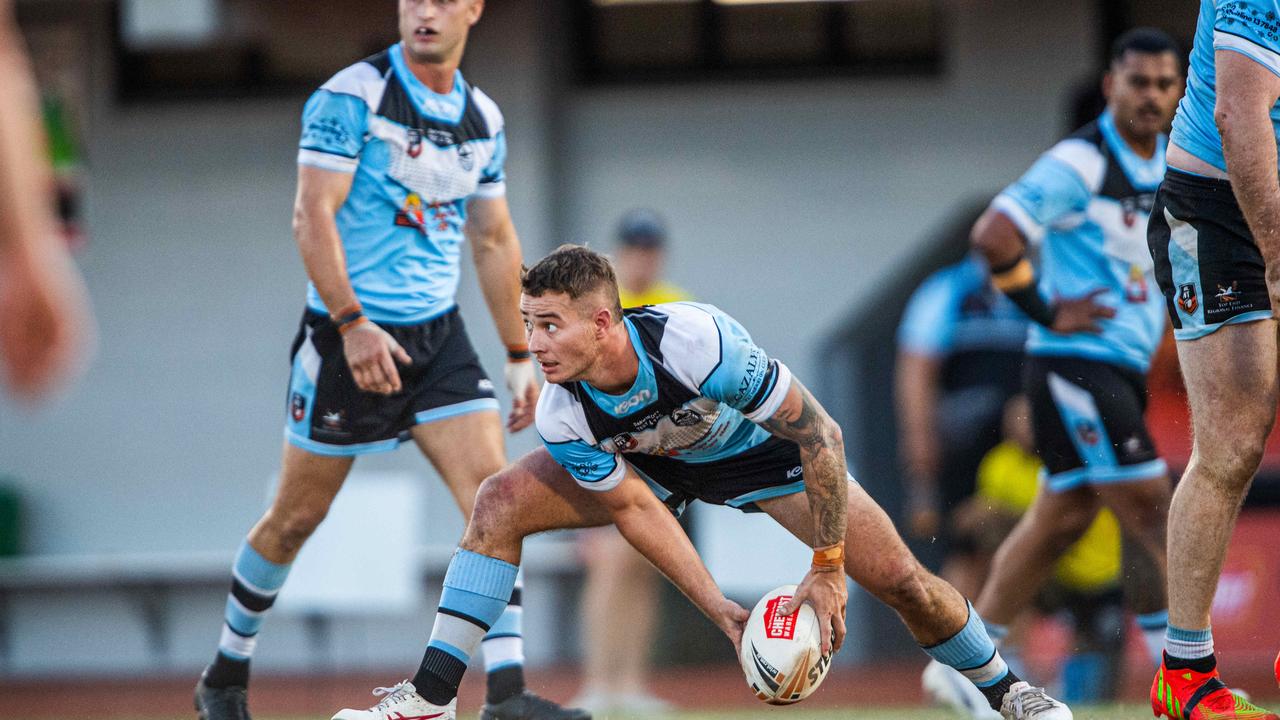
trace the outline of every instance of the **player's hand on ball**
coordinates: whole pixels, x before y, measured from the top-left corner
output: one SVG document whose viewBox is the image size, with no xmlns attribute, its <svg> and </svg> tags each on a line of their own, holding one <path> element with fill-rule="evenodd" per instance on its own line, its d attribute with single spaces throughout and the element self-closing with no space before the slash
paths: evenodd
<svg viewBox="0 0 1280 720">
<path fill-rule="evenodd" d="M 845 618 L 848 592 L 844 572 L 827 570 L 818 571 L 811 569 L 800 584 L 791 600 L 787 601 L 780 609 L 780 614 L 787 616 L 794 614 L 805 601 L 810 604 L 818 618 L 818 625 L 822 630 L 822 650 L 823 655 L 839 651 L 846 633 Z"/>
<path fill-rule="evenodd" d="M 733 644 L 736 653 L 740 651 L 744 627 L 751 613 L 730 599 L 722 597 L 718 606 L 712 608 L 711 618 L 716 625 L 723 631 Z"/>
<path fill-rule="evenodd" d="M 344 354 L 356 385 L 361 391 L 390 395 L 400 391 L 402 386 L 396 362 L 406 365 L 411 364 L 411 358 L 390 334 L 371 322 L 363 322 L 343 334 Z"/>
<path fill-rule="evenodd" d="M 512 407 L 507 420 L 507 429 L 511 432 L 517 432 L 527 427 L 533 422 L 540 389 L 536 378 L 532 360 L 528 358 L 522 359 L 508 359 L 504 369 L 506 385 L 512 396 Z"/>
<path fill-rule="evenodd" d="M 1058 333 L 1067 334 L 1083 332 L 1098 334 L 1102 328 L 1097 324 L 1099 320 L 1113 318 L 1116 313 L 1115 309 L 1096 302 L 1097 297 L 1109 290 L 1105 288 L 1098 288 L 1085 295 L 1074 298 L 1059 298 L 1054 302 L 1055 314 L 1053 323 L 1050 329 Z"/>
</svg>

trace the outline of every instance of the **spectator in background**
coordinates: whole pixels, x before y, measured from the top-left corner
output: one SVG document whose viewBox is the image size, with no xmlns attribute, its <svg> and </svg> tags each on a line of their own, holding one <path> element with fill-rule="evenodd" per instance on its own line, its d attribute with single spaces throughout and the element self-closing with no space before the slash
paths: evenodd
<svg viewBox="0 0 1280 720">
<path fill-rule="evenodd" d="M 13 19 L 10 0 L 0 0 L 0 219 L 0 343 L 0 379 L 18 396 L 33 401 L 55 390 L 83 356 L 91 328 L 87 297 L 80 277 L 57 230 L 52 202 L 52 177 L 49 165 L 38 150 L 45 145 L 40 127 L 38 98 L 24 47 Z"/>
<path fill-rule="evenodd" d="M 670 711 L 671 705 L 650 693 L 646 686 L 659 599 L 660 575 L 612 526 L 584 531 L 581 546 L 587 571 L 582 603 L 585 623 L 585 686 L 571 704 L 602 715 L 612 710 L 633 713 Z M 624 214 L 618 228 L 618 246 L 615 266 L 623 308 L 691 299 L 686 291 L 662 280 L 668 236 L 664 220 L 653 210 L 636 209 Z M 616 622 L 619 617 L 626 617 L 628 622 Z"/>
<path fill-rule="evenodd" d="M 905 468 L 909 534 L 919 539 L 941 538 L 944 558 L 940 575 L 967 597 L 975 597 L 984 582 L 986 566 L 969 539 L 954 533 L 954 511 L 974 493 L 977 469 L 984 455 L 1000 441 L 1002 408 L 1007 400 L 1019 391 L 1028 320 L 1014 304 L 991 287 L 987 271 L 978 258 L 970 256 L 933 274 L 913 293 L 899 327 L 896 392 L 900 452 Z M 993 716 L 984 697 L 971 684 L 949 682 L 940 663 L 930 662 L 924 677 L 925 692 L 937 703 L 965 709 L 978 716 Z"/>
</svg>

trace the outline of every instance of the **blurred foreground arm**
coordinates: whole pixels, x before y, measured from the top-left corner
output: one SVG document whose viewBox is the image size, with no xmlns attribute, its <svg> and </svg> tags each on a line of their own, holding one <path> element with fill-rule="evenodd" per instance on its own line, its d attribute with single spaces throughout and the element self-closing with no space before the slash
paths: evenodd
<svg viewBox="0 0 1280 720">
<path fill-rule="evenodd" d="M 56 228 L 52 205 L 52 175 L 47 162 L 40 154 L 45 145 L 40 123 L 36 91 L 21 39 L 13 22 L 8 0 L 0 0 L 0 227 L 0 376 L 20 398 L 33 401 L 51 392 L 85 354 L 92 330 L 86 291 Z"/>
</svg>

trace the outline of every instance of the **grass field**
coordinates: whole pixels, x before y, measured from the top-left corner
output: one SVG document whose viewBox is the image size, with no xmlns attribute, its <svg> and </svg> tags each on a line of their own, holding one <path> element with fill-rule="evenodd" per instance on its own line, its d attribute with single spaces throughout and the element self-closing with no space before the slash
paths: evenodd
<svg viewBox="0 0 1280 720">
<path fill-rule="evenodd" d="M 797 708 L 762 708 L 758 711 L 740 710 L 725 712 L 686 712 L 661 715 L 625 715 L 597 716 L 596 720 L 637 720 L 643 716 L 647 720 L 747 720 L 755 718 L 768 718 L 772 720 L 954 720 L 956 716 L 945 711 L 933 709 L 852 707 L 845 709 L 828 709 L 808 711 Z M 1114 705 L 1073 708 L 1076 720 L 1139 720 L 1151 717 L 1149 707 L 1145 705 Z M 254 720 L 327 720 L 328 716 L 321 718 L 314 716 L 266 717 L 258 718 Z M 157 718 L 122 718 L 119 720 L 160 720 Z M 475 715 L 463 715 L 461 720 L 475 720 Z M 171 720 L 190 720 L 190 716 L 181 716 Z"/>
</svg>

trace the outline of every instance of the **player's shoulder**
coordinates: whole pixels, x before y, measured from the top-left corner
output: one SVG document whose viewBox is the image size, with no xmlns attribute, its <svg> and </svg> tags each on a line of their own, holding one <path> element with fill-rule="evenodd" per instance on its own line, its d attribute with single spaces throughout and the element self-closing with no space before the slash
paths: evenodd
<svg viewBox="0 0 1280 720">
<path fill-rule="evenodd" d="M 658 360 L 689 388 L 698 389 L 724 361 L 726 347 L 741 339 L 750 340 L 746 330 L 732 317 L 714 305 L 688 301 L 681 301 L 628 309 L 627 314 L 650 348 L 656 347 Z"/>
<path fill-rule="evenodd" d="M 494 135 L 503 130 L 505 121 L 499 106 L 491 97 L 478 87 L 468 85 L 472 101 L 485 119 L 486 124 L 490 131 Z"/>
<path fill-rule="evenodd" d="M 391 63 L 388 49 L 341 69 L 319 88 L 331 93 L 356 97 L 365 101 L 371 108 L 375 108 L 384 91 L 391 72 Z"/>
<path fill-rule="evenodd" d="M 1055 160 L 1077 173 L 1090 190 L 1096 190 L 1101 184 L 1106 174 L 1107 162 L 1105 147 L 1106 141 L 1099 122 L 1095 120 L 1081 127 L 1052 146 L 1043 156 Z"/>
<path fill-rule="evenodd" d="M 581 404 L 574 392 L 569 387 L 552 383 L 545 383 L 535 408 L 535 425 L 538 432 L 546 443 L 558 443 L 590 439 L 590 433 Z"/>
</svg>

